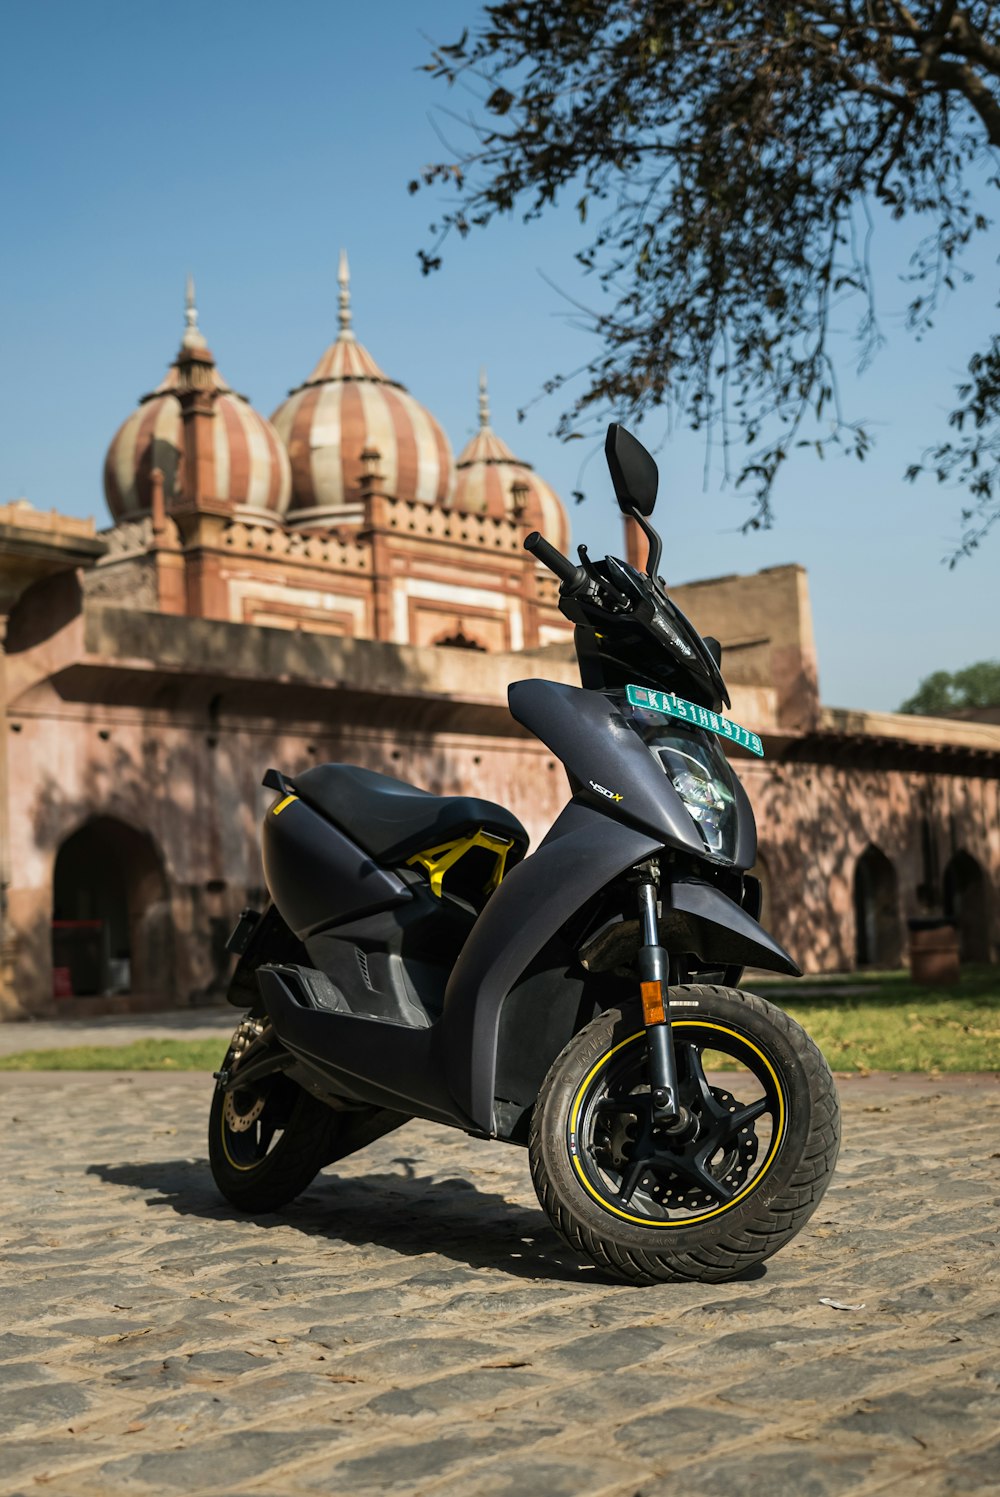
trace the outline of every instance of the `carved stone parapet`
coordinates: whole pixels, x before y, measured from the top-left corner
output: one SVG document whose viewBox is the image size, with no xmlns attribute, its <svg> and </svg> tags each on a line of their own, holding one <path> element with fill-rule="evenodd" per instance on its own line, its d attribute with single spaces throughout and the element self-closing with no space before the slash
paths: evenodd
<svg viewBox="0 0 1000 1497">
<path fill-rule="evenodd" d="M 222 534 L 221 543 L 226 550 L 236 554 L 311 564 L 336 570 L 366 573 L 371 572 L 371 552 L 367 543 L 350 531 L 328 530 L 292 531 L 234 521 Z"/>
<path fill-rule="evenodd" d="M 521 554 L 524 527 L 515 520 L 450 510 L 417 502 L 386 498 L 383 505 L 384 523 L 386 528 L 402 536 L 411 536 L 473 546 L 493 552 L 499 551 L 511 554 Z"/>
</svg>

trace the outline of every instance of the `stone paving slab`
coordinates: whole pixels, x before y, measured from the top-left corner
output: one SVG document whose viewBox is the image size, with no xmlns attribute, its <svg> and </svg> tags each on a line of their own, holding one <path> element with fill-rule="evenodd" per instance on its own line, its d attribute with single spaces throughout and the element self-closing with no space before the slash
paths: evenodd
<svg viewBox="0 0 1000 1497">
<path fill-rule="evenodd" d="M 638 1290 L 608 1283 L 559 1244 L 533 1198 L 524 1151 L 415 1123 L 326 1172 L 299 1202 L 273 1218 L 240 1218 L 215 1195 L 204 1154 L 209 1082 L 199 1075 L 30 1073 L 0 1076 L 0 1110 L 6 1147 L 0 1182 L 0 1493 L 89 1497 L 182 1493 L 266 1497 L 348 1492 L 357 1497 L 676 1497 L 827 1497 L 838 1493 L 984 1497 L 1000 1491 L 1000 1085 L 995 1077 L 849 1078 L 842 1084 L 846 1144 L 836 1180 L 809 1229 L 753 1277 L 723 1286 L 680 1285 Z M 839 1311 L 819 1304 L 823 1295 L 860 1308 Z"/>
</svg>

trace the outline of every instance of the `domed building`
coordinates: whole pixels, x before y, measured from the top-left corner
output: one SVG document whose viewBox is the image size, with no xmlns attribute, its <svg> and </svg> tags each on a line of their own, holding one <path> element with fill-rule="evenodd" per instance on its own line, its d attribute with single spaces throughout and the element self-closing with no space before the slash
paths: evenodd
<svg viewBox="0 0 1000 1497">
<path fill-rule="evenodd" d="M 538 530 L 565 555 L 569 551 L 570 535 L 566 510 L 552 488 L 525 462 L 515 457 L 509 447 L 491 428 L 486 374 L 484 369 L 480 375 L 479 398 L 479 428 L 457 459 L 454 507 L 459 512 L 511 519 L 531 530 Z"/>
<path fill-rule="evenodd" d="M 162 612 L 408 644 L 458 646 L 489 651 L 518 649 L 570 638 L 570 627 L 558 611 L 554 579 L 522 548 L 526 533 L 538 528 L 563 550 L 569 545 L 567 516 L 553 490 L 491 431 L 485 385 L 481 393 L 480 429 L 455 466 L 449 439 L 433 414 L 381 368 L 353 331 L 349 267 L 343 251 L 339 263 L 339 330 L 313 370 L 267 421 L 222 377 L 201 333 L 190 282 L 182 348 L 161 384 L 142 400 L 111 441 L 105 465 L 105 493 L 114 522 L 107 555 L 87 580 L 93 597 L 131 596 Z"/>
<path fill-rule="evenodd" d="M 104 467 L 104 488 L 108 507 L 115 522 L 136 520 L 152 513 L 152 471 L 161 472 L 164 503 L 169 505 L 181 503 L 189 477 L 185 472 L 185 443 L 182 401 L 186 393 L 196 391 L 211 402 L 212 420 L 210 436 L 197 460 L 205 469 L 202 479 L 213 497 L 229 508 L 235 517 L 273 526 L 286 511 L 292 491 L 288 456 L 272 425 L 252 407 L 245 397 L 234 392 L 217 369 L 198 324 L 193 284 L 189 278 L 186 296 L 186 326 L 179 353 L 159 386 L 141 399 L 137 408 L 122 424 L 109 446 Z M 197 461 L 189 453 L 188 464 Z"/>
<path fill-rule="evenodd" d="M 449 441 L 435 417 L 398 382 L 386 375 L 353 332 L 348 261 L 342 250 L 339 267 L 339 333 L 305 381 L 294 389 L 270 419 L 288 449 L 292 473 L 292 500 L 288 517 L 289 524 L 308 526 L 353 523 L 362 519 L 363 452 L 378 451 L 385 488 L 397 499 L 447 507 L 453 482 L 453 459 Z"/>
</svg>

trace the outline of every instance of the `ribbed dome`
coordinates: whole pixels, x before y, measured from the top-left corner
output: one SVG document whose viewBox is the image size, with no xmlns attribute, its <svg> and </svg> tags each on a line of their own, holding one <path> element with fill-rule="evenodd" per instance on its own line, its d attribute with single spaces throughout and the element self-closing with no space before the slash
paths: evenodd
<svg viewBox="0 0 1000 1497">
<path fill-rule="evenodd" d="M 457 461 L 453 508 L 464 512 L 517 519 L 528 529 L 536 529 L 562 552 L 567 552 L 570 544 L 569 520 L 564 507 L 552 488 L 526 463 L 519 460 L 491 427 L 485 372 L 480 375 L 479 430 L 462 451 Z"/>
<path fill-rule="evenodd" d="M 188 282 L 186 328 L 180 352 L 161 383 L 122 424 L 111 443 L 105 460 L 104 481 L 106 499 L 114 521 L 133 519 L 149 511 L 151 502 L 151 472 L 158 467 L 163 473 L 166 505 L 183 497 L 183 424 L 178 390 L 182 383 L 181 365 L 187 353 L 197 350 L 202 360 L 207 356 L 208 386 L 214 394 L 215 425 L 213 429 L 214 497 L 232 504 L 235 516 L 269 524 L 281 519 L 290 499 L 291 483 L 287 453 L 270 423 L 251 407 L 246 398 L 232 391 L 213 363 L 197 323 L 193 286 Z"/>
<path fill-rule="evenodd" d="M 351 324 L 349 277 L 346 255 L 340 254 L 339 335 L 304 383 L 295 389 L 270 418 L 287 449 L 291 464 L 292 496 L 287 522 L 302 525 L 328 524 L 361 518 L 362 451 L 377 450 L 387 492 L 398 498 L 448 506 L 453 482 L 453 461 L 449 441 L 435 418 L 400 383 L 390 380 L 355 337 Z"/>
</svg>

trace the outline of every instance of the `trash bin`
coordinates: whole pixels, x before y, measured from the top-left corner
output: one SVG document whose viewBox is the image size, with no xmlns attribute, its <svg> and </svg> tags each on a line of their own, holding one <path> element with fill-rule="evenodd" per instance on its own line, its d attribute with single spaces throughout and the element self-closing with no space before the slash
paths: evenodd
<svg viewBox="0 0 1000 1497">
<path fill-rule="evenodd" d="M 960 949 L 957 929 L 950 921 L 939 917 L 909 919 L 909 951 L 911 978 L 915 983 L 925 986 L 945 986 L 957 984 L 960 974 Z"/>
</svg>

